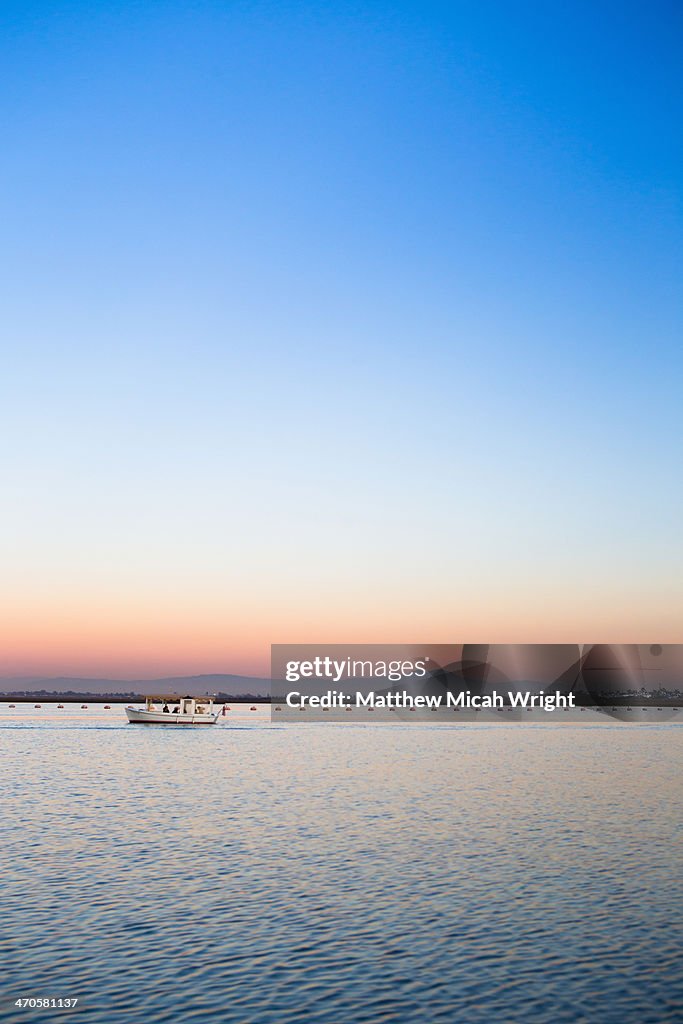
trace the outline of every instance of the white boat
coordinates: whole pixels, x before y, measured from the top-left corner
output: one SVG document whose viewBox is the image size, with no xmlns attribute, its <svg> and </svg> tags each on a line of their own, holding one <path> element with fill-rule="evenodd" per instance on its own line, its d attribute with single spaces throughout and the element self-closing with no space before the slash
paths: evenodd
<svg viewBox="0 0 683 1024">
<path fill-rule="evenodd" d="M 214 697 L 180 697 L 176 695 L 147 696 L 144 709 L 131 706 L 124 708 L 130 724 L 152 724 L 170 726 L 197 725 L 212 725 L 216 723 L 220 712 L 214 709 Z"/>
</svg>

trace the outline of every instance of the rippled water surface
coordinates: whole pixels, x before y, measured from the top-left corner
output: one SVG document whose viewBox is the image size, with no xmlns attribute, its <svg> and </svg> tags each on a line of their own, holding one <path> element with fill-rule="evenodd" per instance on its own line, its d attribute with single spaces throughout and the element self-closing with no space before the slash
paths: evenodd
<svg viewBox="0 0 683 1024">
<path fill-rule="evenodd" d="M 681 783 L 683 728 L 677 725 L 532 726 L 315 724 L 271 726 L 265 710 L 222 720 L 216 728 L 183 730 L 127 726 L 120 708 L 14 710 L 0 709 L 2 796 L 2 1019 L 107 1022 L 384 1022 L 519 1022 L 614 1024 L 682 1021 Z M 79 997 L 76 1011 L 14 1009 L 16 997 Z"/>
</svg>

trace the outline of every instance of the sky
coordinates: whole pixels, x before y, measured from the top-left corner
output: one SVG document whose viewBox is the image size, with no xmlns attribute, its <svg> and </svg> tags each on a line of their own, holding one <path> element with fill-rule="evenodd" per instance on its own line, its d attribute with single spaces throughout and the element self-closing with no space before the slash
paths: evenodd
<svg viewBox="0 0 683 1024">
<path fill-rule="evenodd" d="M 271 642 L 683 642 L 682 304 L 683 13 L 674 2 L 365 2 L 10 2 L 0 9 L 0 188 L 2 324 L 0 388 L 0 674 L 139 676 L 208 672 L 265 673 Z"/>
</svg>

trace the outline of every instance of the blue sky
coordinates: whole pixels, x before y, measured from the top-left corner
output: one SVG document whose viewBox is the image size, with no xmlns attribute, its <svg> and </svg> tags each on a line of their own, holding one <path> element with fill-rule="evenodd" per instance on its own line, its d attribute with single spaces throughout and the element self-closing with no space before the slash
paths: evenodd
<svg viewBox="0 0 683 1024">
<path fill-rule="evenodd" d="M 3 371 L 4 607 L 13 636 L 4 660 L 13 671 L 38 664 L 27 643 L 38 634 L 42 665 L 63 669 L 108 667 L 130 655 L 130 670 L 189 667 L 203 650 L 202 668 L 262 665 L 269 640 L 651 640 L 681 640 L 681 300 L 682 14 L 674 4 L 330 3 L 29 3 L 3 5 L 0 23 L 2 74 Z"/>
</svg>

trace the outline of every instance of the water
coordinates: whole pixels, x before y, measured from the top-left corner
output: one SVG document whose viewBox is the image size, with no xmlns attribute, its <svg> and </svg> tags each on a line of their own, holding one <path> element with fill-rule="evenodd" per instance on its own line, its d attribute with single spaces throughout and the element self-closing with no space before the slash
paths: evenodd
<svg viewBox="0 0 683 1024">
<path fill-rule="evenodd" d="M 240 1024 L 422 1022 L 647 1023 L 683 1020 L 681 945 L 683 908 L 680 862 L 683 729 L 676 725 L 396 725 L 344 724 L 270 725 L 266 709 L 242 713 L 205 731 L 126 726 L 121 708 L 10 710 L 0 707 L 2 795 L 2 1020 L 26 1021 L 236 1022 Z M 77 1010 L 14 1009 L 17 997 L 79 997 Z"/>
</svg>

